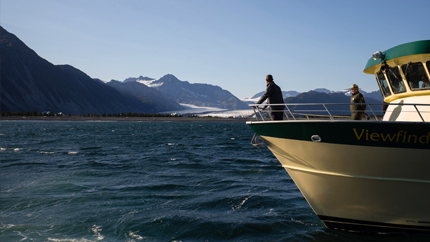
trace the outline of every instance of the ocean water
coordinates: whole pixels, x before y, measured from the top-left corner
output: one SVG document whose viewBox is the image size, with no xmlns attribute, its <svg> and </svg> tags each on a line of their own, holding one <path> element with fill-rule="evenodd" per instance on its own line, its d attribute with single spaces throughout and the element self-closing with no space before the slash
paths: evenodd
<svg viewBox="0 0 430 242">
<path fill-rule="evenodd" d="M 257 149 L 250 144 L 253 133 L 245 123 L 215 122 L 63 122 L 0 121 L 1 194 L 0 199 L 0 241 L 209 241 L 415 241 L 430 241 L 430 236 L 418 235 L 364 234 L 327 229 L 313 212 L 287 173 L 268 149 Z"/>
</svg>

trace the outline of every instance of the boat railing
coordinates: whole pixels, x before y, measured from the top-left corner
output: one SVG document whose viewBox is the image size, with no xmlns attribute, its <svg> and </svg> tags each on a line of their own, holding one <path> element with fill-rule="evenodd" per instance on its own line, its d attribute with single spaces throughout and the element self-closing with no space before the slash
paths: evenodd
<svg viewBox="0 0 430 242">
<path fill-rule="evenodd" d="M 410 107 L 406 110 L 402 110 L 402 112 L 412 112 L 418 114 L 420 122 L 430 122 L 430 120 L 426 120 L 425 117 L 429 117 L 430 113 L 430 104 L 415 104 L 393 103 L 394 104 L 386 103 L 310 103 L 287 103 L 283 104 L 250 104 L 254 111 L 257 121 L 273 121 L 271 114 L 273 112 L 283 112 L 283 120 L 343 120 L 351 119 L 350 105 L 366 105 L 366 111 L 358 110 L 354 112 L 362 112 L 364 115 L 364 119 L 383 122 L 383 116 L 390 105 L 398 106 L 405 106 Z M 272 107 L 278 107 L 283 106 L 283 110 L 278 110 Z"/>
</svg>

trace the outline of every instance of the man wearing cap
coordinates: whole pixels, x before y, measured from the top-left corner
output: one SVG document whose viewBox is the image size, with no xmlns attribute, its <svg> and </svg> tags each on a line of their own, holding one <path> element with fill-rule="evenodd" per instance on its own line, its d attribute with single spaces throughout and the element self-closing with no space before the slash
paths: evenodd
<svg viewBox="0 0 430 242">
<path fill-rule="evenodd" d="M 282 104 L 284 103 L 282 92 L 280 87 L 274 83 L 272 75 L 267 75 L 266 78 L 266 84 L 267 84 L 265 93 L 263 95 L 256 104 L 260 104 L 264 102 L 267 98 L 267 104 Z M 280 106 L 270 106 L 272 120 L 283 120 L 283 114 L 284 106 L 282 105 L 278 105 Z M 266 110 L 264 109 L 268 106 L 262 108 L 262 110 Z"/>
<path fill-rule="evenodd" d="M 361 120 L 361 118 L 365 116 L 366 105 L 350 105 L 351 115 L 351 119 L 354 120 Z M 353 84 L 351 88 L 350 88 L 352 92 L 351 101 L 351 103 L 365 103 L 365 101 L 363 96 L 359 91 L 358 85 L 357 84 Z"/>
</svg>

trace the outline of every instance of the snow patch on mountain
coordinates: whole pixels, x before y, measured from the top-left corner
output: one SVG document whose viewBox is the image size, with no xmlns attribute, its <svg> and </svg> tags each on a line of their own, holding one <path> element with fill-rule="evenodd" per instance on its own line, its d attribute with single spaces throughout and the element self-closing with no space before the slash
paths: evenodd
<svg viewBox="0 0 430 242">
<path fill-rule="evenodd" d="M 342 93 L 346 96 L 352 96 L 352 91 L 348 89 L 343 89 L 345 90 L 340 90 L 336 92 L 338 93 Z M 367 92 L 362 91 L 360 91 L 364 93 L 363 94 Z"/>
<path fill-rule="evenodd" d="M 163 82 L 155 83 L 153 83 L 159 80 L 155 79 L 153 80 L 136 80 L 136 81 L 149 87 L 156 88 L 154 87 L 158 87 L 164 84 Z"/>
</svg>

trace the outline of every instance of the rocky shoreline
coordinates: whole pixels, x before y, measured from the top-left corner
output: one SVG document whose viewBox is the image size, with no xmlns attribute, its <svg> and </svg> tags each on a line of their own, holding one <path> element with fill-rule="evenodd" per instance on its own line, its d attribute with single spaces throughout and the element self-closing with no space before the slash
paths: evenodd
<svg viewBox="0 0 430 242">
<path fill-rule="evenodd" d="M 90 117 L 68 116 L 0 116 L 0 121 L 86 121 L 101 122 L 99 121 L 114 122 L 127 121 L 131 122 L 135 121 L 140 122 L 243 122 L 256 120 L 252 118 L 237 118 L 201 117 Z"/>
</svg>

